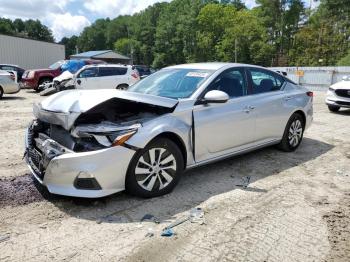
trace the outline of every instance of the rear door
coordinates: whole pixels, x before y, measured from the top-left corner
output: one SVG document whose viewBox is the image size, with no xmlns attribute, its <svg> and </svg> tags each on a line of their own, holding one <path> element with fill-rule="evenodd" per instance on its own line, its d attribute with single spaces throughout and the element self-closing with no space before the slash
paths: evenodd
<svg viewBox="0 0 350 262">
<path fill-rule="evenodd" d="M 76 88 L 79 89 L 98 89 L 100 88 L 99 77 L 99 72 L 98 67 L 91 67 L 85 69 L 78 74 L 76 81 Z"/>
<path fill-rule="evenodd" d="M 212 90 L 219 90 L 228 94 L 230 98 L 226 103 L 222 103 L 198 104 L 194 106 L 193 112 L 195 132 L 195 152 L 196 162 L 200 162 L 218 157 L 244 147 L 253 142 L 255 131 L 255 120 L 254 116 L 250 111 L 248 107 L 252 98 L 247 95 L 247 83 L 244 68 L 232 68 L 223 72 L 213 81 L 202 95 L 202 98 L 208 92 Z"/>
<path fill-rule="evenodd" d="M 285 106 L 286 93 L 283 89 L 285 82 L 284 78 L 278 74 L 262 68 L 247 67 L 247 72 L 249 83 L 249 96 L 253 98 L 251 103 L 256 119 L 256 129 L 255 140 L 260 143 L 269 142 L 270 140 L 281 139 L 285 128 L 286 122 L 290 114 L 293 109 Z"/>
<path fill-rule="evenodd" d="M 127 67 L 117 67 L 113 66 L 115 67 L 100 67 L 100 80 L 101 88 L 110 89 L 116 89 L 119 85 L 128 83 L 127 74 L 126 76 L 127 71 Z"/>
</svg>

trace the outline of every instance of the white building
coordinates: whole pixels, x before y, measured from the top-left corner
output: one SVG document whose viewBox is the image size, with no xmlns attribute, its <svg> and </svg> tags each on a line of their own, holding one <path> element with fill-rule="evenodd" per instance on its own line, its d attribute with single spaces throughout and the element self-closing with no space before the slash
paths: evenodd
<svg viewBox="0 0 350 262">
<path fill-rule="evenodd" d="M 57 61 L 65 58 L 65 46 L 60 44 L 53 43 L 35 40 L 19 37 L 9 36 L 0 34 L 0 64 L 14 64 L 26 69 L 46 68 Z"/>
</svg>

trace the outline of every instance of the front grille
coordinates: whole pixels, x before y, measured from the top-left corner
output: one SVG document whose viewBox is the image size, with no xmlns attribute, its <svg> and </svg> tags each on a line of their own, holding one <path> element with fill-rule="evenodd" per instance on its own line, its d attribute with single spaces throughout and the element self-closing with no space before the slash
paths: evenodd
<svg viewBox="0 0 350 262">
<path fill-rule="evenodd" d="M 336 95 L 343 97 L 350 98 L 350 89 L 344 90 L 346 89 L 337 89 L 339 90 L 335 90 Z"/>
<path fill-rule="evenodd" d="M 35 170 L 37 175 L 42 179 L 43 179 L 44 175 L 44 170 L 42 162 L 42 156 L 40 152 L 36 149 L 34 148 L 30 148 L 32 149 L 28 149 L 28 155 L 29 161 L 30 161 L 32 165 L 31 165 Z"/>
</svg>

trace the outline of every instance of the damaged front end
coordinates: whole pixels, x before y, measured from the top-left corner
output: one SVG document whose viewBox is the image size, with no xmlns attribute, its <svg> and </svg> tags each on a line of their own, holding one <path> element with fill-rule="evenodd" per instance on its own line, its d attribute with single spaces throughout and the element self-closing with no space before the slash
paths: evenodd
<svg viewBox="0 0 350 262">
<path fill-rule="evenodd" d="M 146 103 L 138 101 L 133 101 L 117 97 L 113 97 L 97 104 L 93 103 L 89 107 L 82 100 L 81 96 L 79 100 L 72 101 L 69 105 L 61 103 L 61 110 L 53 110 L 44 103 L 34 106 L 34 113 L 36 118 L 26 130 L 26 150 L 25 154 L 26 160 L 32 172 L 37 180 L 48 188 L 50 192 L 65 195 L 89 197 L 100 197 L 120 191 L 124 189 L 125 176 L 130 162 L 137 149 L 126 142 L 148 121 L 174 110 L 174 106 L 160 106 L 155 103 Z M 57 106 L 57 101 L 53 100 L 49 105 Z"/>
</svg>

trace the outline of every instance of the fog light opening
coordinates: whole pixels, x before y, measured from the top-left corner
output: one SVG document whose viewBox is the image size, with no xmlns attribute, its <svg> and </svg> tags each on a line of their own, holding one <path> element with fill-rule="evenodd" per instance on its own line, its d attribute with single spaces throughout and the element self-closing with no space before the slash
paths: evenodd
<svg viewBox="0 0 350 262">
<path fill-rule="evenodd" d="M 77 176 L 74 182 L 74 187 L 78 189 L 87 190 L 99 190 L 103 189 L 101 187 L 93 175 L 87 172 L 83 171 L 81 171 Z"/>
</svg>

